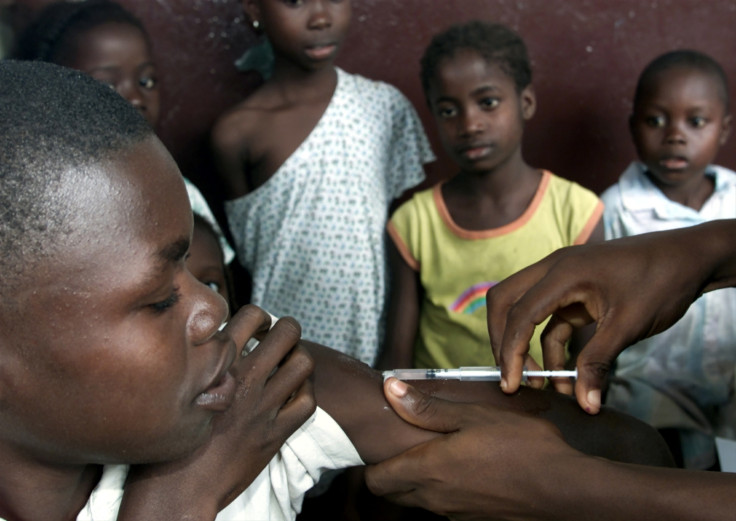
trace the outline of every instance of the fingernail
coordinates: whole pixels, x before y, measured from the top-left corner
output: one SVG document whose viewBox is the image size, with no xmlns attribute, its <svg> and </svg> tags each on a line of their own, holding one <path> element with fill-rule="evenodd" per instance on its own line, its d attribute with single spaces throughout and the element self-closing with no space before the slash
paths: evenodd
<svg viewBox="0 0 736 521">
<path fill-rule="evenodd" d="M 502 378 L 500 384 L 501 389 L 504 391 L 506 391 L 508 387 L 508 384 L 506 379 L 504 378 Z"/>
<path fill-rule="evenodd" d="M 596 410 L 600 409 L 601 401 L 601 395 L 600 390 L 595 390 L 595 389 L 588 392 L 586 396 L 588 403 L 590 408 Z"/>
<path fill-rule="evenodd" d="M 398 379 L 394 379 L 391 383 L 390 381 L 389 389 L 391 393 L 400 398 L 402 398 L 408 393 L 408 388 L 406 383 Z"/>
</svg>

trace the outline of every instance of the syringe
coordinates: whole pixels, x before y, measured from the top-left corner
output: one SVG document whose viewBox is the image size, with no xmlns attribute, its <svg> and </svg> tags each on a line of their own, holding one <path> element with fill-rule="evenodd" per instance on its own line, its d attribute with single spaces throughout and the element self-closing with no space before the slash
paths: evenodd
<svg viewBox="0 0 736 521">
<path fill-rule="evenodd" d="M 499 367 L 485 366 L 477 367 L 465 367 L 445 369 L 397 369 L 385 371 L 383 373 L 384 380 L 390 377 L 395 377 L 401 380 L 419 380 L 452 379 L 466 381 L 501 381 L 501 371 Z M 525 380 L 531 377 L 558 378 L 577 378 L 577 369 L 573 370 L 561 370 L 557 371 L 547 370 L 530 370 L 524 369 L 521 377 Z"/>
</svg>

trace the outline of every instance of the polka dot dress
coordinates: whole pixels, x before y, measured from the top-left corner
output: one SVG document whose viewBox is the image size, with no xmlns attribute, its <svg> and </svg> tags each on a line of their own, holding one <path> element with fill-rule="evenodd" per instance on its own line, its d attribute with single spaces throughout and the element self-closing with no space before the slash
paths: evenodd
<svg viewBox="0 0 736 521">
<path fill-rule="evenodd" d="M 338 84 L 332 99 L 321 119 L 305 141 L 266 183 L 250 194 L 226 203 L 226 211 L 240 261 L 253 277 L 252 302 L 279 316 L 293 316 L 302 324 L 304 338 L 332 347 L 370 364 L 374 362 L 383 332 L 383 317 L 386 294 L 385 226 L 389 204 L 404 191 L 424 180 L 423 164 L 434 159 L 419 119 L 410 103 L 398 90 L 387 84 L 338 70 Z"/>
</svg>

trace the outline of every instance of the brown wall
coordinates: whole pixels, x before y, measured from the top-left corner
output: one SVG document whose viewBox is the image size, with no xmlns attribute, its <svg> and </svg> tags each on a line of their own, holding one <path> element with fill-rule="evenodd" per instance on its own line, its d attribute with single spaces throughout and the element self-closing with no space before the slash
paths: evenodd
<svg viewBox="0 0 736 521">
<path fill-rule="evenodd" d="M 634 156 L 627 129 L 630 100 L 638 72 L 656 55 L 669 49 L 688 47 L 705 51 L 721 62 L 736 86 L 736 1 L 670 0 L 448 0 L 353 0 L 354 12 L 352 31 L 338 62 L 346 70 L 390 82 L 402 90 L 418 108 L 440 160 L 429 168 L 430 183 L 453 174 L 453 168 L 442 155 L 424 103 L 418 80 L 418 59 L 431 35 L 453 23 L 480 18 L 504 23 L 519 31 L 526 40 L 532 57 L 539 111 L 526 129 L 524 149 L 528 162 L 574 180 L 598 192 L 611 184 Z M 204 157 L 207 132 L 217 114 L 250 92 L 257 84 L 257 77 L 236 72 L 232 63 L 254 40 L 236 0 L 118 0 L 142 17 L 152 34 L 164 92 L 164 116 L 160 133 L 187 175 L 200 185 L 215 204 L 219 197 Z M 736 136 L 732 138 L 718 158 L 720 163 L 736 169 Z M 50 0 L 19 0 L 19 25 L 33 8 Z"/>
</svg>

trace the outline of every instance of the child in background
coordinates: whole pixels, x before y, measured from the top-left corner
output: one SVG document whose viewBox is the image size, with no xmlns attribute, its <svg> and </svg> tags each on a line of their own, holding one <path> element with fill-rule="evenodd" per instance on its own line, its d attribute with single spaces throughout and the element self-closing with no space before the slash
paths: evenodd
<svg viewBox="0 0 736 521">
<path fill-rule="evenodd" d="M 142 22 L 132 13 L 119 4 L 109 0 L 97 0 L 75 1 L 67 0 L 48 4 L 25 31 L 19 36 L 14 54 L 16 58 L 23 60 L 40 60 L 80 70 L 107 84 L 139 110 L 153 128 L 157 128 L 160 118 L 160 92 L 150 38 Z M 210 223 L 217 232 L 224 252 L 226 263 L 230 264 L 235 254 L 222 233 L 218 224 L 204 197 L 196 186 L 185 178 L 192 209 Z"/>
<path fill-rule="evenodd" d="M 233 287 L 232 276 L 228 265 L 224 259 L 224 254 L 220 240 L 221 236 L 217 233 L 211 223 L 195 211 L 192 218 L 194 222 L 191 246 L 186 262 L 187 269 L 201 282 L 222 296 L 228 304 L 230 313 L 236 312 L 238 308 Z"/>
<path fill-rule="evenodd" d="M 390 85 L 347 73 L 333 64 L 347 32 L 351 15 L 351 1 L 307 0 L 295 3 L 272 0 L 247 0 L 243 5 L 255 29 L 262 30 L 273 46 L 275 60 L 271 77 L 249 97 L 223 115 L 213 128 L 213 146 L 220 174 L 230 201 L 226 202 L 226 212 L 239 259 L 252 278 L 252 302 L 276 314 L 299 317 L 304 337 L 333 347 L 373 365 L 382 335 L 386 293 L 385 226 L 389 205 L 406 190 L 424 179 L 423 164 L 434 159 L 417 115 L 407 99 Z"/>
<path fill-rule="evenodd" d="M 433 39 L 422 58 L 422 83 L 427 102 L 437 124 L 440 138 L 448 154 L 457 164 L 461 171 L 449 180 L 416 194 L 393 214 L 387 229 L 393 242 L 389 255 L 393 275 L 386 344 L 382 367 L 449 367 L 494 365 L 486 322 L 485 294 L 492 285 L 559 248 L 602 238 L 602 204 L 592 192 L 543 170 L 529 166 L 523 159 L 521 146 L 524 124 L 533 116 L 536 105 L 527 50 L 521 37 L 503 25 L 473 22 L 453 27 Z M 541 363 L 540 327 L 532 340 L 531 353 L 536 362 Z"/>
<path fill-rule="evenodd" d="M 178 167 L 142 117 L 122 98 L 83 73 L 49 64 L 5 60 L 0 63 L 0 205 L 6 211 L 0 223 L 0 492 L 0 518 L 8 520 L 212 519 L 245 521 L 294 520 L 304 492 L 326 468 L 384 460 L 439 434 L 414 428 L 396 417 L 383 398 L 381 374 L 331 349 L 299 341 L 299 325 L 291 318 L 279 320 L 270 331 L 271 319 L 255 306 L 245 306 L 220 330 L 227 313 L 223 299 L 193 277 L 185 262 L 192 232 L 192 217 Z M 654 431 L 639 421 L 605 410 L 596 418 L 585 417 L 572 400 L 557 394 L 531 391 L 508 398 L 493 384 L 448 382 L 435 392 L 463 401 L 527 412 L 553 421 L 572 444 L 588 453 L 642 463 L 667 463 Z M 622 428 L 637 438 L 637 444 L 618 442 L 612 434 Z M 241 357 L 246 342 L 256 334 L 262 345 Z"/>
<path fill-rule="evenodd" d="M 736 172 L 713 164 L 719 150 L 730 134 L 729 93 L 725 73 L 717 62 L 703 53 L 690 50 L 677 50 L 659 56 L 644 69 L 637 84 L 629 127 L 639 157 L 624 172 L 617 183 L 605 191 L 602 198 L 606 206 L 604 216 L 606 239 L 689 226 L 712 220 L 736 217 Z M 736 363 L 736 289 L 726 289 L 704 295 L 691 306 L 683 318 L 667 331 L 644 340 L 624 351 L 619 357 L 605 403 L 631 414 L 662 430 L 676 454 L 680 453 L 684 467 L 698 469 L 712 468 L 716 463 L 714 435 L 736 439 L 736 409 L 734 382 Z"/>
</svg>

